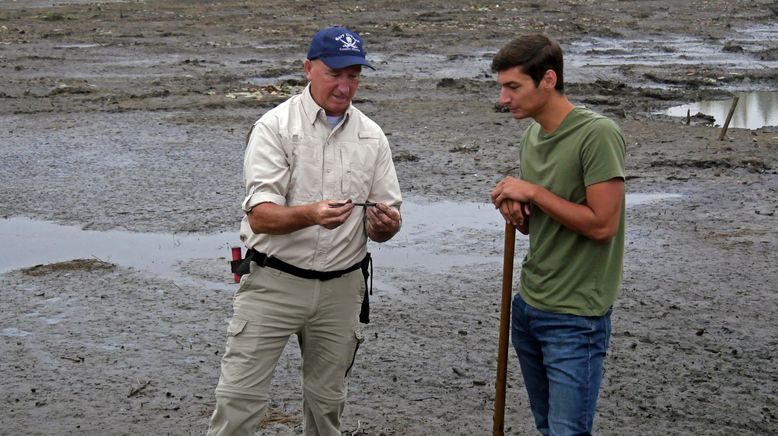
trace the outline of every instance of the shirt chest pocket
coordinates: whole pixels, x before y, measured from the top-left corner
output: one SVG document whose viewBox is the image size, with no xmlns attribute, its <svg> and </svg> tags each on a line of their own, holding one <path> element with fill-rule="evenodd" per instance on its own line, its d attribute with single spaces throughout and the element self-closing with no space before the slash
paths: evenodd
<svg viewBox="0 0 778 436">
<path fill-rule="evenodd" d="M 378 137 L 367 134 L 360 133 L 360 142 L 341 142 L 340 149 L 342 168 L 341 192 L 344 198 L 350 198 L 356 202 L 363 202 L 367 200 L 372 188 L 373 176 L 376 164 L 376 153 L 378 142 Z"/>
<path fill-rule="evenodd" d="M 289 183 L 287 191 L 287 204 L 291 206 L 310 203 L 320 200 L 322 189 L 322 144 L 314 138 L 305 136 L 300 132 L 291 132 L 287 135 L 284 135 L 283 139 L 289 166 Z"/>
</svg>

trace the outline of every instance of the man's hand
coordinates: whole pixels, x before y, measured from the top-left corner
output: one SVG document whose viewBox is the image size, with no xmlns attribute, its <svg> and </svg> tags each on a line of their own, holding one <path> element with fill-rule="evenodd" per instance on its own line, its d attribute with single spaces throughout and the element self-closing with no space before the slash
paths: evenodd
<svg viewBox="0 0 778 436">
<path fill-rule="evenodd" d="M 401 224 L 401 215 L 398 210 L 383 203 L 378 203 L 374 206 L 370 207 L 366 207 L 367 219 L 367 229 L 369 238 L 376 242 L 383 242 L 389 240 L 399 231 Z"/>
<path fill-rule="evenodd" d="M 500 181 L 491 192 L 491 198 L 496 207 L 500 208 L 503 201 L 507 199 L 525 203 L 532 202 L 537 186 L 526 181 L 509 176 Z"/>
<path fill-rule="evenodd" d="M 511 223 L 515 227 L 523 234 L 528 234 L 528 231 L 530 211 L 529 204 L 508 199 L 507 199 L 502 201 L 498 209 L 507 223 Z"/>
<path fill-rule="evenodd" d="M 530 212 L 529 204 L 537 186 L 522 180 L 512 177 L 506 177 L 495 186 L 491 193 L 491 198 L 495 206 L 503 216 L 506 222 L 510 223 L 524 234 L 528 234 L 528 224 Z"/>
<path fill-rule="evenodd" d="M 344 223 L 349 218 L 354 207 L 353 203 L 350 200 L 345 202 L 334 202 L 331 200 L 325 200 L 313 204 L 313 213 L 315 223 L 330 230 L 338 227 Z"/>
</svg>

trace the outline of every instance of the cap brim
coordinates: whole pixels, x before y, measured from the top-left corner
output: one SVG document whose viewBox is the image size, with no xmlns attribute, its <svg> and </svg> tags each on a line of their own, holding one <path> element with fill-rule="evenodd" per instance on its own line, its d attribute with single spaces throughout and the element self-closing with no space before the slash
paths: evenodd
<svg viewBox="0 0 778 436">
<path fill-rule="evenodd" d="M 363 57 L 355 56 L 337 56 L 327 58 L 323 57 L 319 58 L 330 68 L 333 69 L 337 69 L 344 68 L 355 65 L 363 65 L 375 71 L 375 68 L 366 61 Z"/>
</svg>

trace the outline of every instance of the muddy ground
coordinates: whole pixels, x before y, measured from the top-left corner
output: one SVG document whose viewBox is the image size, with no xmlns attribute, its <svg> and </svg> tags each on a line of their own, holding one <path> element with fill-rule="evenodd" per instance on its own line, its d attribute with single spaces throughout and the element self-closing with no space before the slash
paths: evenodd
<svg viewBox="0 0 778 436">
<path fill-rule="evenodd" d="M 197 233 L 237 232 L 240 218 L 242 146 L 248 128 L 262 113 L 302 87 L 302 61 L 309 38 L 319 27 L 341 23 L 361 33 L 378 72 L 366 72 L 356 104 L 383 126 L 391 142 L 403 192 L 419 204 L 442 201 L 485 202 L 493 184 L 516 169 L 516 147 L 524 125 L 494 107 L 498 90 L 488 67 L 491 56 L 516 33 L 528 30 L 547 31 L 580 59 L 593 55 L 599 62 L 573 64 L 568 55 L 567 88 L 571 99 L 613 117 L 623 127 L 628 145 L 628 193 L 670 193 L 682 196 L 629 208 L 624 286 L 614 311 L 612 339 L 595 427 L 601 435 L 778 434 L 778 307 L 776 293 L 778 253 L 778 128 L 730 129 L 724 137 L 703 118 L 673 119 L 657 114 L 662 108 L 706 98 L 729 98 L 732 89 L 778 89 L 776 38 L 740 33 L 756 25 L 775 29 L 778 7 L 776 1 L 567 1 L 491 2 L 434 0 L 415 5 L 398 0 L 315 2 L 289 0 L 197 2 L 179 0 L 60 4 L 1 0 L 0 7 L 0 217 L 26 217 L 95 230 L 124 229 L 135 232 Z M 204 285 L 189 286 L 93 257 L 11 271 L 0 277 L 0 434 L 203 434 L 211 411 L 233 288 L 223 258 L 198 258 L 179 267 Z M 479 435 L 491 433 L 499 307 L 502 237 L 499 227 L 491 230 L 453 229 L 442 238 L 405 231 L 393 244 L 484 257 L 465 267 L 447 269 L 377 264 L 372 319 L 353 374 L 343 430 L 348 435 Z M 301 432 L 299 358 L 293 342 L 278 367 L 271 410 L 262 434 L 297 434 Z M 506 433 L 531 435 L 533 426 L 515 356 L 510 356 Z M 625 56 L 635 39 L 671 60 L 656 64 Z M 697 62 L 686 51 L 699 42 L 715 49 Z M 713 54 L 733 57 L 733 62 L 712 62 Z M 526 239 L 518 239 L 518 255 L 526 249 Z M 621 56 L 620 65 L 608 65 L 608 58 Z"/>
</svg>

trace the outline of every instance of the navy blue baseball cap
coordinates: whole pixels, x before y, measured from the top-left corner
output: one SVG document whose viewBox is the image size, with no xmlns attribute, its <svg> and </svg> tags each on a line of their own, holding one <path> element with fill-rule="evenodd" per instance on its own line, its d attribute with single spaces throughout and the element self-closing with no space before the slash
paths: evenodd
<svg viewBox="0 0 778 436">
<path fill-rule="evenodd" d="M 311 42 L 306 59 L 312 60 L 321 59 L 329 68 L 336 69 L 343 68 L 354 65 L 363 65 L 375 70 L 366 60 L 362 40 L 357 33 L 342 27 L 330 27 L 321 30 L 315 34 Z"/>
</svg>

